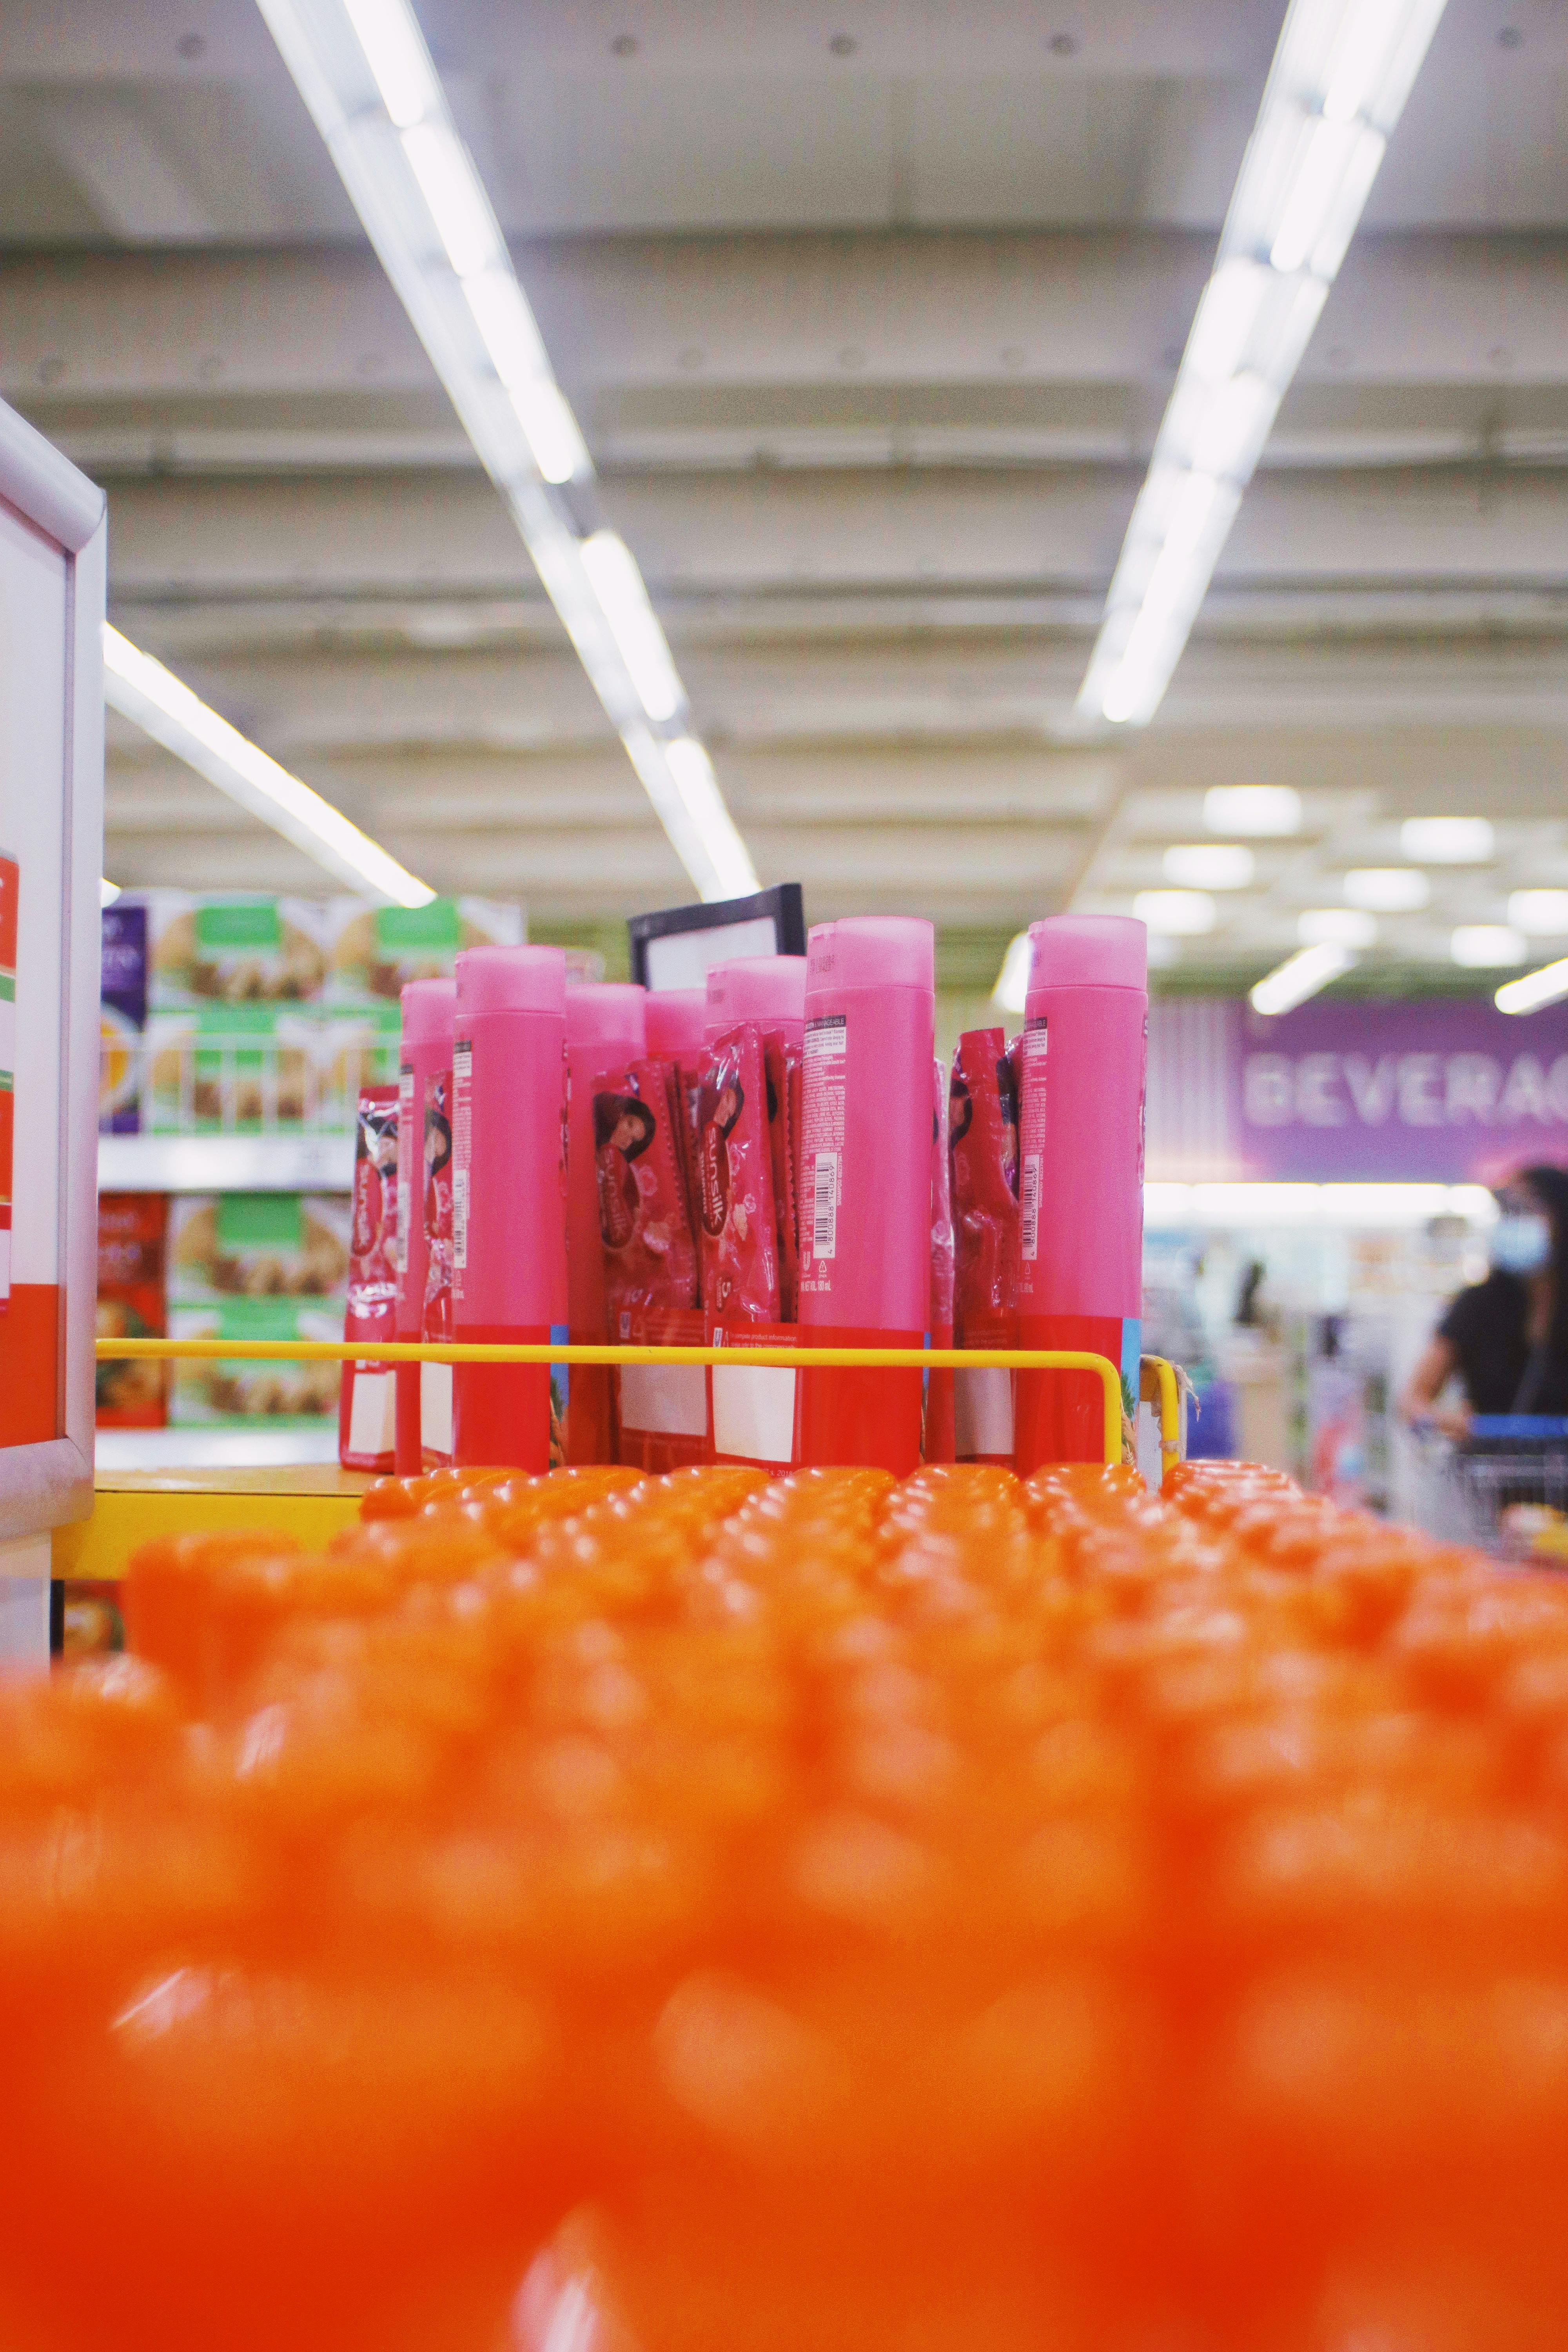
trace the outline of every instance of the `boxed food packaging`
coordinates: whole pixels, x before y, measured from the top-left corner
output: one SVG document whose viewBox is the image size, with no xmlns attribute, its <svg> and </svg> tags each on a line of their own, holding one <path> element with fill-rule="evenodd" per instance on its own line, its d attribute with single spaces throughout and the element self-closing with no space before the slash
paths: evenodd
<svg viewBox="0 0 1568 2352">
<path fill-rule="evenodd" d="M 143 900 L 124 897 L 101 910 L 100 1057 L 100 1131 L 105 1133 L 138 1133 L 143 1122 L 142 1092 L 149 994 L 149 909 Z"/>
<path fill-rule="evenodd" d="M 527 931 L 521 906 L 465 897 L 434 899 L 420 908 L 375 907 L 355 898 L 331 899 L 324 909 L 328 965 L 326 1001 L 334 1012 L 379 1003 L 398 1004 L 403 986 L 420 979 L 452 977 L 457 953 L 479 946 L 523 944 Z"/>
<path fill-rule="evenodd" d="M 180 1427 L 240 1425 L 263 1421 L 280 1425 L 335 1424 L 342 1370 L 338 1361 L 237 1359 L 179 1360 L 174 1365 L 170 1404 L 170 1424 Z M 175 1339 L 249 1341 L 336 1340 L 342 1337 L 342 1306 L 324 1301 L 309 1305 L 288 1297 L 235 1297 L 203 1306 L 171 1307 L 169 1313 L 170 1333 Z"/>
<path fill-rule="evenodd" d="M 317 1080 L 313 1123 L 322 1132 L 346 1132 L 353 1128 L 356 1106 L 363 1088 L 397 1086 L 401 1050 L 401 1013 L 397 1001 L 370 1003 L 346 1012 L 323 1012 L 317 1041 Z"/>
<path fill-rule="evenodd" d="M 268 1003 L 224 1003 L 153 1014 L 148 1025 L 142 1124 L 150 1132 L 261 1134 L 298 1132 L 316 1123 L 321 1030 L 311 1008 L 288 1010 Z"/>
<path fill-rule="evenodd" d="M 325 904 L 321 901 L 250 893 L 221 894 L 194 898 L 170 893 L 138 894 L 149 907 L 150 1005 L 153 1011 L 176 1010 L 202 1003 L 306 1003 L 320 996 L 326 975 Z"/>
<path fill-rule="evenodd" d="M 163 1194 L 103 1194 L 99 1199 L 97 1333 L 102 1339 L 159 1338 L 165 1330 L 165 1283 L 164 1253 L 168 1201 Z M 167 1366 L 146 1360 L 106 1360 L 96 1367 L 96 1420 L 100 1427 L 158 1428 L 166 1421 Z"/>
<path fill-rule="evenodd" d="M 231 1192 L 226 1194 L 178 1196 L 172 1202 L 169 1223 L 167 1294 L 172 1306 L 238 1298 L 341 1299 L 348 1275 L 352 1209 L 349 1200 L 338 1195 Z"/>
</svg>

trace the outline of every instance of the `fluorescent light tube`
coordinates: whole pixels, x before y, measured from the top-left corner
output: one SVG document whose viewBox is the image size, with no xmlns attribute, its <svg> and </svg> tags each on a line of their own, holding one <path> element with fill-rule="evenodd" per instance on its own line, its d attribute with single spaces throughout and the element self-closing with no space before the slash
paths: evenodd
<svg viewBox="0 0 1568 2352">
<path fill-rule="evenodd" d="M 1133 916 L 1146 924 L 1151 932 L 1172 937 L 1198 937 L 1215 929 L 1217 913 L 1212 897 L 1205 891 L 1194 889 L 1151 889 L 1138 892 L 1133 898 Z"/>
<path fill-rule="evenodd" d="M 1349 870 L 1343 877 L 1343 896 L 1352 906 L 1384 914 L 1409 913 L 1421 909 L 1430 902 L 1431 886 L 1425 874 L 1414 867 L 1372 867 Z"/>
<path fill-rule="evenodd" d="M 1360 136 L 1353 125 L 1330 121 L 1321 116 L 1309 119 L 1297 152 L 1288 194 L 1269 253 L 1270 266 L 1283 276 L 1292 275 L 1307 263 L 1333 211 L 1334 202 Z"/>
<path fill-rule="evenodd" d="M 343 0 L 347 15 L 374 76 L 383 103 L 393 123 L 402 131 L 439 110 L 441 94 L 424 44 L 403 0 Z"/>
<path fill-rule="evenodd" d="M 1512 892 L 1508 899 L 1507 919 L 1510 925 L 1530 937 L 1568 935 L 1568 890 L 1558 888 L 1528 888 Z"/>
<path fill-rule="evenodd" d="M 1194 440 L 1194 464 L 1200 471 L 1215 476 L 1228 475 L 1243 480 L 1249 478 L 1278 409 L 1279 396 L 1267 380 L 1248 370 L 1232 377 L 1215 391 Z"/>
<path fill-rule="evenodd" d="M 1271 1016 L 1285 1013 L 1307 1000 L 1355 965 L 1354 952 L 1331 942 L 1325 942 L 1302 948 L 1256 984 L 1250 992 L 1250 1004 L 1258 1013 Z"/>
<path fill-rule="evenodd" d="M 1287 837 L 1301 830 L 1301 805 L 1299 793 L 1289 786 L 1252 784 L 1210 787 L 1205 795 L 1204 822 L 1208 830 L 1222 834 L 1237 834 L 1254 838 Z"/>
<path fill-rule="evenodd" d="M 1568 957 L 1498 988 L 1494 1001 L 1500 1010 L 1511 1014 L 1528 1013 L 1568 997 Z"/>
<path fill-rule="evenodd" d="M 582 543 L 581 561 L 648 718 L 657 722 L 671 719 L 682 701 L 682 689 L 661 627 L 653 611 L 638 568 L 620 535 L 606 528 L 595 532 Z"/>
<path fill-rule="evenodd" d="M 752 894 L 760 887 L 754 866 L 722 800 L 709 753 L 700 740 L 689 735 L 664 741 L 662 751 L 686 811 L 699 829 L 717 868 L 716 897 L 739 897 Z"/>
<path fill-rule="evenodd" d="M 1333 945 L 1363 950 L 1375 944 L 1379 929 L 1374 916 L 1365 911 L 1345 908 L 1303 909 L 1298 919 L 1298 938 L 1304 946 Z"/>
<path fill-rule="evenodd" d="M 463 280 L 493 268 L 498 260 L 498 236 L 494 216 L 460 142 L 446 124 L 427 121 L 402 132 L 402 145 L 454 272 Z"/>
<path fill-rule="evenodd" d="M 1234 517 L 1359 220 L 1391 133 L 1441 13 L 1442 0 L 1291 0 L 1222 232 L 1214 271 L 1202 295 L 1107 599 L 1105 612 L 1075 709 L 1079 723 L 1142 724 L 1153 716 L 1186 643 Z M 1167 500 L 1163 486 L 1179 474 L 1224 481 L 1229 491 L 1192 530 L 1184 506 Z"/>
<path fill-rule="evenodd" d="M 1021 1015 L 1025 1010 L 1031 963 L 1030 940 L 1027 930 L 1016 934 L 1009 943 L 993 991 L 993 1001 L 1005 1012 Z"/>
<path fill-rule="evenodd" d="M 1264 263 L 1237 257 L 1221 264 L 1205 288 L 1190 334 L 1184 362 L 1198 380 L 1206 384 L 1223 384 L 1239 366 L 1273 279 L 1271 271 Z"/>
<path fill-rule="evenodd" d="M 712 839 L 704 840 L 672 780 L 665 734 L 689 740 L 685 693 L 628 551 L 635 593 L 624 575 L 609 590 L 615 619 L 592 579 L 584 548 L 596 539 L 595 468 L 574 415 L 559 386 L 483 184 L 456 129 L 409 0 L 259 0 L 260 8 L 372 243 L 474 446 L 502 497 L 588 676 L 696 887 L 706 898 L 731 895 L 721 877 L 751 865 L 715 783 L 702 799 L 712 814 Z M 418 226 L 427 214 L 441 249 Z"/>
<path fill-rule="evenodd" d="M 497 374 L 509 392 L 551 375 L 549 360 L 535 321 L 520 286 L 509 268 L 498 268 L 471 274 L 463 279 L 463 292 Z"/>
<path fill-rule="evenodd" d="M 513 405 L 542 478 L 552 485 L 563 485 L 587 472 L 587 452 L 570 406 L 552 380 L 542 379 L 509 387 Z"/>
<path fill-rule="evenodd" d="M 103 632 L 106 700 L 158 742 L 357 892 L 367 891 L 384 902 L 408 907 L 424 906 L 437 896 L 313 790 L 294 777 L 231 726 L 163 666 L 106 624 Z"/>
<path fill-rule="evenodd" d="M 1507 967 L 1524 961 L 1528 946 L 1523 934 L 1507 925 L 1479 924 L 1456 927 L 1451 935 L 1450 949 L 1451 961 L 1458 966 L 1473 969 Z"/>
<path fill-rule="evenodd" d="M 1329 281 L 1336 277 L 1357 226 L 1386 149 L 1386 142 L 1380 132 L 1363 127 L 1354 132 L 1331 199 L 1326 207 L 1310 257 L 1314 279 Z"/>
<path fill-rule="evenodd" d="M 1165 879 L 1173 885 L 1203 891 L 1228 891 L 1248 887 L 1255 878 L 1256 860 L 1253 851 L 1240 845 L 1198 843 L 1168 846 L 1162 860 Z"/>
<path fill-rule="evenodd" d="M 1424 865 L 1476 865 L 1489 863 L 1496 853 L 1493 825 L 1484 817 L 1448 816 L 1407 819 L 1401 826 L 1400 844 L 1403 856 L 1413 863 Z M 1563 893 L 1564 904 L 1568 907 L 1568 893 Z"/>
<path fill-rule="evenodd" d="M 624 731 L 627 752 L 677 851 L 706 901 L 749 896 L 761 887 L 751 856 L 723 803 L 706 749 L 692 736 L 661 740 L 648 728 L 633 725 Z"/>
</svg>

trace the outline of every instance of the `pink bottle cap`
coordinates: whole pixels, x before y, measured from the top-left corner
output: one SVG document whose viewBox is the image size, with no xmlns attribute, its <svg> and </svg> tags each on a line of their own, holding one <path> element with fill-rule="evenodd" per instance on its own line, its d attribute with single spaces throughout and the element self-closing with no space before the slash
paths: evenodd
<svg viewBox="0 0 1568 2352">
<path fill-rule="evenodd" d="M 645 1009 L 647 1047 L 649 1055 L 664 1056 L 700 1053 L 705 1045 L 706 995 L 703 990 L 648 991 Z"/>
<path fill-rule="evenodd" d="M 630 983 L 588 983 L 568 987 L 564 995 L 567 1045 L 583 1046 L 600 1042 L 622 1045 L 640 1055 L 645 1045 L 645 990 Z"/>
<path fill-rule="evenodd" d="M 563 1013 L 565 997 L 565 958 L 560 948 L 488 946 L 465 950 L 455 959 L 458 1023 L 479 1014 L 521 1011 Z"/>
<path fill-rule="evenodd" d="M 731 960 L 710 967 L 707 979 L 707 1031 L 711 1039 L 740 1022 L 754 1023 L 759 1028 L 786 1026 L 798 1030 L 804 1025 L 807 958 L 795 956 L 775 955 Z"/>
<path fill-rule="evenodd" d="M 454 1034 L 456 1008 L 456 982 L 450 979 L 436 978 L 410 982 L 400 992 L 403 1047 L 449 1045 Z"/>
<path fill-rule="evenodd" d="M 1028 990 L 1048 987 L 1091 985 L 1147 990 L 1147 928 L 1142 921 L 1127 917 L 1067 914 L 1039 920 L 1030 926 L 1031 960 Z"/>
<path fill-rule="evenodd" d="M 808 936 L 808 988 L 815 992 L 845 989 L 900 987 L 934 993 L 934 926 L 925 919 L 863 917 L 813 927 Z"/>
</svg>

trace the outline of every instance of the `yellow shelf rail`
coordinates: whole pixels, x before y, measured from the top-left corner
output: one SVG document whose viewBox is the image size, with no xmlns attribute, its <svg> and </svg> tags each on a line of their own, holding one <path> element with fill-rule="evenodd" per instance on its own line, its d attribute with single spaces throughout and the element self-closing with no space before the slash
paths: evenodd
<svg viewBox="0 0 1568 2352">
<path fill-rule="evenodd" d="M 408 1362 L 606 1366 L 746 1365 L 763 1368 L 839 1368 L 1083 1371 L 1100 1378 L 1104 1394 L 1104 1460 L 1110 1465 L 1122 1460 L 1122 1391 L 1120 1372 L 1108 1358 L 1087 1350 L 982 1349 L 828 1347 L 686 1347 L 452 1342 L 258 1341 L 114 1338 L 95 1342 L 99 1360 L 337 1360 L 380 1366 Z"/>
</svg>

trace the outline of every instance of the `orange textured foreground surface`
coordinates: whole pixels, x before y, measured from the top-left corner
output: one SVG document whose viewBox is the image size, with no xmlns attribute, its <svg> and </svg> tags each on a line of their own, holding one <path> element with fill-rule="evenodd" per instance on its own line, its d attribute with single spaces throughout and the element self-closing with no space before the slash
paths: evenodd
<svg viewBox="0 0 1568 2352">
<path fill-rule="evenodd" d="M 1155 1502 L 1118 1471 L 852 1473 L 440 1476 L 373 1493 L 363 1525 L 318 1558 L 235 1534 L 153 1546 L 133 1565 L 125 1612 L 138 1654 L 0 1700 L 0 2344 L 26 2352 L 1560 2352 L 1568 2310 L 1568 1590 L 1310 1501 L 1272 1474 L 1194 1465 Z"/>
</svg>

